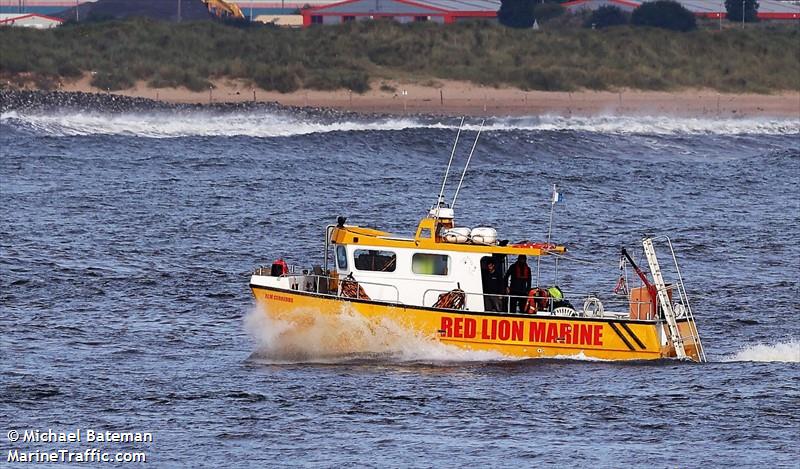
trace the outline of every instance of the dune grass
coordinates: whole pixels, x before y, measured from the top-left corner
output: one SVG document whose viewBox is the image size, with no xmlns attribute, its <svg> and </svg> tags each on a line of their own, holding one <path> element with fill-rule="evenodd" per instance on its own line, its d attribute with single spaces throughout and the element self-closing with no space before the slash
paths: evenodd
<svg viewBox="0 0 800 469">
<path fill-rule="evenodd" d="M 710 88 L 728 92 L 764 93 L 800 89 L 800 32 L 795 25 L 723 30 L 699 30 L 687 33 L 627 26 L 595 30 L 569 27 L 539 31 L 510 29 L 488 22 L 468 22 L 444 26 L 424 23 L 402 25 L 389 21 L 361 22 L 296 30 L 263 26 L 243 28 L 208 22 L 174 24 L 139 19 L 67 26 L 43 31 L 22 28 L 0 28 L 0 76 L 6 79 L 34 79 L 41 87 L 91 71 L 94 87 L 115 90 L 127 88 L 140 79 L 155 87 L 181 86 L 193 90 L 207 89 L 212 79 L 233 78 L 248 80 L 263 89 L 289 92 L 302 88 L 368 90 L 370 80 L 412 76 L 421 80 L 454 79 L 494 86 L 513 86 L 528 90 L 616 89 L 671 90 L 685 88 Z"/>
</svg>

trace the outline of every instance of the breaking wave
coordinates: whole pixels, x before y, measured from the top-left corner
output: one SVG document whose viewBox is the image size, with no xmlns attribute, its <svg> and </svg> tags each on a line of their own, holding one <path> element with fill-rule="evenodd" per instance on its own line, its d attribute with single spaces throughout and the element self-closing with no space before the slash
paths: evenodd
<svg viewBox="0 0 800 469">
<path fill-rule="evenodd" d="M 12 111 L 0 114 L 0 123 L 20 126 L 42 134 L 56 136 L 107 135 L 125 135 L 155 138 L 167 138 L 193 136 L 230 136 L 281 137 L 333 132 L 378 131 L 396 131 L 421 128 L 442 129 L 456 129 L 457 119 L 446 121 L 423 117 L 406 118 L 354 119 L 339 121 L 301 118 L 290 113 L 259 112 L 214 114 L 206 112 L 169 113 L 163 112 L 122 114 L 70 112 L 50 114 L 28 114 Z M 507 131 L 579 131 L 618 134 L 650 134 L 659 135 L 682 134 L 739 134 L 788 135 L 800 133 L 800 119 L 741 119 L 609 116 L 578 117 L 542 116 L 538 117 L 504 118 L 490 119 L 484 127 L 484 131 L 502 132 Z M 469 130 L 478 130 L 478 125 L 473 122 L 465 127 Z"/>
<path fill-rule="evenodd" d="M 762 343 L 754 345 L 746 346 L 737 352 L 727 356 L 722 361 L 731 362 L 775 362 L 800 363 L 800 341 L 793 339 L 786 342 L 781 342 L 771 345 Z"/>
<path fill-rule="evenodd" d="M 452 363 L 467 362 L 486 362 L 519 360 L 496 352 L 467 350 L 440 342 L 432 337 L 427 337 L 406 328 L 387 318 L 370 320 L 361 315 L 345 304 L 337 315 L 320 314 L 317 310 L 294 310 L 292 321 L 273 318 L 257 307 L 245 316 L 245 329 L 257 343 L 257 349 L 253 355 L 254 360 L 271 363 L 334 363 L 365 359 L 398 362 Z"/>
</svg>

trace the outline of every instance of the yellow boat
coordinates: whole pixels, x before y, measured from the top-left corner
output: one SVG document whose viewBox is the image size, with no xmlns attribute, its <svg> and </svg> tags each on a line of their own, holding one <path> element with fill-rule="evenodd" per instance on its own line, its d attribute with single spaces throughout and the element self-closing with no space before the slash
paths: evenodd
<svg viewBox="0 0 800 469">
<path fill-rule="evenodd" d="M 254 271 L 249 284 L 257 302 L 270 317 L 291 323 L 296 328 L 310 327 L 319 316 L 340 314 L 346 309 L 374 322 L 389 320 L 402 327 L 447 344 L 474 350 L 487 350 L 518 357 L 586 357 L 609 360 L 646 360 L 673 357 L 704 362 L 705 357 L 681 277 L 667 285 L 655 255 L 654 238 L 645 238 L 642 243 L 653 281 L 630 291 L 624 298 L 625 308 L 612 312 L 597 296 L 574 297 L 559 291 L 533 288 L 530 294 L 519 299 L 524 311 L 511 310 L 513 295 L 487 295 L 483 290 L 485 267 L 490 259 L 504 267 L 509 256 L 564 256 L 566 247 L 547 243 L 506 244 L 492 239 L 492 229 L 470 229 L 471 236 L 455 230 L 453 210 L 436 206 L 419 224 L 413 237 L 401 238 L 379 230 L 349 225 L 340 217 L 338 224 L 327 226 L 325 244 L 325 265 L 306 270 L 290 269 L 282 260 Z M 502 311 L 487 311 L 488 296 L 498 297 Z M 570 301 L 583 300 L 583 307 L 573 307 Z M 673 255 L 671 242 L 665 238 Z"/>
<path fill-rule="evenodd" d="M 256 302 L 270 318 L 288 323 L 294 331 L 313 330 L 318 322 L 324 324 L 343 313 L 356 314 L 376 327 L 388 321 L 417 335 L 465 349 L 491 351 L 515 357 L 583 357 L 610 360 L 646 360 L 672 358 L 705 361 L 705 356 L 670 239 L 646 237 L 641 242 L 648 263 L 651 279 L 639 268 L 623 248 L 619 272 L 629 263 L 642 282 L 642 286 L 628 290 L 626 276 L 621 273 L 615 293 L 616 309 L 593 294 L 585 295 L 562 291 L 557 285 L 540 285 L 539 262 L 544 256 L 555 256 L 557 273 L 559 260 L 565 257 L 566 247 L 548 242 L 511 244 L 497 239 L 496 229 L 485 227 L 471 229 L 455 226 L 454 208 L 461 182 L 450 205 L 444 203 L 444 190 L 458 141 L 457 135 L 438 201 L 419 223 L 413 237 L 399 237 L 383 231 L 348 224 L 342 216 L 326 229 L 323 264 L 304 270 L 287 266 L 283 259 L 255 271 L 249 283 Z M 676 278 L 667 283 L 654 250 L 656 241 L 667 244 L 675 267 L 668 269 Z M 519 278 L 514 291 L 508 291 L 509 269 L 508 258 L 517 256 Z M 538 259 L 535 285 L 527 266 L 527 258 Z M 500 280 L 489 263 L 508 273 Z M 462 181 L 480 133 L 479 129 L 462 176 Z M 558 199 L 559 195 L 554 185 L 551 211 Z"/>
</svg>

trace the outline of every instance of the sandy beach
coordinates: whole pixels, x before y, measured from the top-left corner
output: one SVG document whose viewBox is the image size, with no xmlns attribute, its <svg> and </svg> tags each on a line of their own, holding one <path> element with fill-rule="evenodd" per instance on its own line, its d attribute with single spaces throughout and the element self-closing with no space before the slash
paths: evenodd
<svg viewBox="0 0 800 469">
<path fill-rule="evenodd" d="M 112 92 L 121 95 L 147 98 L 174 103 L 242 102 L 246 101 L 277 102 L 283 105 L 305 107 L 323 107 L 351 111 L 398 114 L 486 115 L 491 116 L 553 115 L 671 115 L 693 117 L 800 117 L 800 92 L 788 92 L 767 95 L 759 94 L 730 94 L 709 90 L 688 90 L 673 92 L 643 91 L 636 90 L 559 92 L 525 91 L 514 88 L 501 88 L 487 87 L 464 82 L 440 80 L 422 84 L 382 80 L 373 82 L 371 91 L 361 94 L 346 90 L 330 91 L 302 90 L 291 93 L 267 92 L 242 81 L 220 80 L 209 91 L 195 92 L 180 88 L 150 88 L 142 81 L 131 89 Z M 73 82 L 61 84 L 61 91 L 102 92 L 89 84 L 89 76 Z"/>
</svg>

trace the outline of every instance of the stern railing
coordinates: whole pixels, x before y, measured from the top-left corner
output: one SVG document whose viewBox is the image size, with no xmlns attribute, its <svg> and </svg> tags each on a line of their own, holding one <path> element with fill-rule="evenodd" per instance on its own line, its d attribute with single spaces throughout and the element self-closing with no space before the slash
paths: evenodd
<svg viewBox="0 0 800 469">
<path fill-rule="evenodd" d="M 642 242 L 657 292 L 661 312 L 669 328 L 670 338 L 678 358 L 684 358 L 688 357 L 685 351 L 686 339 L 690 339 L 695 348 L 698 362 L 703 362 L 707 361 L 696 324 L 693 312 L 688 300 L 684 283 L 671 240 L 668 236 L 645 237 Z M 669 299 L 667 293 L 668 287 L 664 281 L 662 271 L 655 252 L 654 241 L 666 241 L 671 254 L 677 280 L 678 302 L 674 304 L 674 299 Z M 677 305 L 682 306 L 682 314 L 687 320 L 689 332 L 689 336 L 683 336 L 677 323 L 678 316 Z"/>
</svg>

